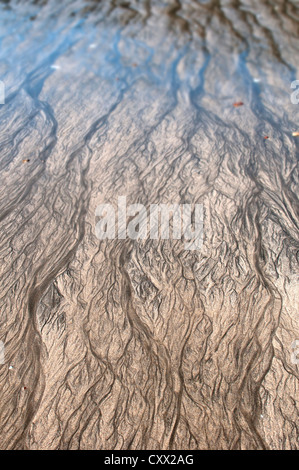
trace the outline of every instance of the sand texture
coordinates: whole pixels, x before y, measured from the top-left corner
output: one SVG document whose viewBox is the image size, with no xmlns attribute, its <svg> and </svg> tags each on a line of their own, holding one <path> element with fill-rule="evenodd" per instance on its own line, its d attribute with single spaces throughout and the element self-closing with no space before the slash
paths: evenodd
<svg viewBox="0 0 299 470">
<path fill-rule="evenodd" d="M 298 77 L 298 12 L 295 1 L 269 0 L 101 1 L 0 1 L 0 80 L 5 83 L 6 103 L 0 106 L 0 339 L 5 347 L 5 361 L 0 367 L 0 449 L 298 449 L 298 363 L 293 343 L 299 339 L 298 268 L 299 254 L 298 155 L 299 105 L 291 102 L 291 83 Z M 202 204 L 204 212 L 204 243 L 200 250 L 185 250 L 182 240 L 123 239 L 99 240 L 95 237 L 96 207 L 103 203 L 117 204 L 118 196 L 126 196 L 129 204 Z"/>
</svg>

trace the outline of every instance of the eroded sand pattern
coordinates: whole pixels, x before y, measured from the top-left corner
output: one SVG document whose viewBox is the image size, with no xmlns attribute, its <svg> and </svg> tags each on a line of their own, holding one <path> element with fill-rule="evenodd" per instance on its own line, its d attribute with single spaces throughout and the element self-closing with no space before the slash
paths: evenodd
<svg viewBox="0 0 299 470">
<path fill-rule="evenodd" d="M 111 1 L 51 1 L 0 2 L 0 78 L 5 84 L 6 102 L 0 106 L 0 255 L 0 337 L 5 347 L 5 362 L 0 367 L 1 391 L 0 416 L 0 449 L 298 449 L 298 364 L 292 346 L 299 339 L 298 298 L 298 138 L 291 134 L 299 130 L 298 105 L 291 102 L 291 84 L 298 76 L 298 12 L 295 0 Z M 95 209 L 101 203 L 117 204 L 117 197 L 126 195 L 129 204 L 204 204 L 204 242 L 201 250 L 185 250 L 181 240 L 98 240 L 95 235 Z"/>
</svg>

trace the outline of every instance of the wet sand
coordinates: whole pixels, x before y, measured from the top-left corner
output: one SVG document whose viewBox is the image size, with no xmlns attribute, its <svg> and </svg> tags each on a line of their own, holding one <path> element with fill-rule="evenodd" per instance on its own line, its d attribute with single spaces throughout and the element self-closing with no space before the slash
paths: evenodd
<svg viewBox="0 0 299 470">
<path fill-rule="evenodd" d="M 46 1 L 32 2 L 0 1 L 0 78 L 6 86 L 6 103 L 0 106 L 0 277 L 0 338 L 5 347 L 5 362 L 0 367 L 0 449 L 298 449 L 298 370 L 292 346 L 299 339 L 298 270 L 298 152 L 299 138 L 291 134 L 299 130 L 298 105 L 291 102 L 291 84 L 298 75 L 298 12 L 293 1 L 266 0 L 144 1 Z M 95 234 L 96 206 L 106 203 L 117 204 L 117 197 L 126 195 L 129 204 L 202 204 L 204 209 L 204 243 L 200 250 L 186 251 L 181 240 L 98 240 Z"/>
</svg>

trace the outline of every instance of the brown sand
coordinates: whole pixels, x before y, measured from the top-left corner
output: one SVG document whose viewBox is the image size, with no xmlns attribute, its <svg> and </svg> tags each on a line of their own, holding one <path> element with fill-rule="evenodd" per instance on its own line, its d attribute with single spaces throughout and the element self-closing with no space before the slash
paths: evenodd
<svg viewBox="0 0 299 470">
<path fill-rule="evenodd" d="M 293 1 L 241 0 L 174 1 L 106 2 L 50 2 L 0 4 L 1 32 L 0 77 L 6 84 L 6 104 L 0 107 L 0 192 L 1 250 L 0 333 L 5 346 L 5 363 L 1 366 L 0 449 L 295 449 L 298 445 L 298 367 L 292 355 L 292 344 L 299 339 L 298 302 L 298 139 L 291 134 L 298 131 L 298 106 L 291 103 L 291 83 L 298 72 L 298 12 Z M 179 241 L 96 240 L 95 231 L 95 208 L 102 203 L 114 203 L 125 194 L 129 203 L 204 204 L 204 244 L 200 251 L 187 251 Z"/>
</svg>

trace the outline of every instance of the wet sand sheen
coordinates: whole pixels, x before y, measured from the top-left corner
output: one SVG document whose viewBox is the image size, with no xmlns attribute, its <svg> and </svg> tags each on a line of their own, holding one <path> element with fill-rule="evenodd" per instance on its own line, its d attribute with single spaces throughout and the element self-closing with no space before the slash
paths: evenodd
<svg viewBox="0 0 299 470">
<path fill-rule="evenodd" d="M 222 0 L 171 2 L 64 2 L 52 0 L 45 2 L 0 2 L 0 78 L 6 85 L 6 103 L 0 106 L 0 250 L 1 254 L 0 337 L 5 346 L 5 363 L 0 366 L 0 449 L 294 449 L 298 447 L 298 365 L 292 359 L 292 344 L 299 339 L 298 300 L 298 139 L 291 134 L 298 130 L 298 105 L 291 104 L 291 84 L 298 76 L 298 12 L 293 1 Z M 180 240 L 97 240 L 95 233 L 95 208 L 102 203 L 117 204 L 117 197 L 126 195 L 129 204 L 204 204 L 204 244 L 200 251 L 187 251 Z"/>
</svg>

